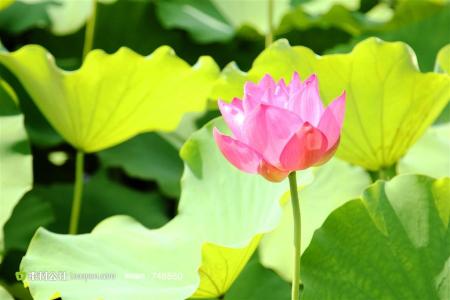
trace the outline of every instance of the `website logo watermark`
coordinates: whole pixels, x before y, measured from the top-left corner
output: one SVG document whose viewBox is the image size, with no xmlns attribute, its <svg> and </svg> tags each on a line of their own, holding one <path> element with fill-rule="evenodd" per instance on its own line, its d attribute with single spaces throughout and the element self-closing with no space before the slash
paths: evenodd
<svg viewBox="0 0 450 300">
<path fill-rule="evenodd" d="M 17 272 L 15 273 L 17 281 L 87 281 L 118 280 L 116 279 L 135 280 L 147 280 L 170 281 L 179 281 L 183 280 L 183 272 L 172 272 L 166 271 L 146 273 L 125 273 L 120 276 L 115 273 L 83 273 L 60 271 L 35 271 L 33 272 Z"/>
<path fill-rule="evenodd" d="M 22 281 L 26 280 L 31 281 L 76 281 L 74 280 L 82 281 L 105 280 L 113 280 L 117 279 L 117 275 L 113 273 L 82 273 L 59 271 L 39 271 L 35 272 L 28 272 L 30 273 L 22 272 L 16 272 L 16 278 L 18 281 Z"/>
</svg>

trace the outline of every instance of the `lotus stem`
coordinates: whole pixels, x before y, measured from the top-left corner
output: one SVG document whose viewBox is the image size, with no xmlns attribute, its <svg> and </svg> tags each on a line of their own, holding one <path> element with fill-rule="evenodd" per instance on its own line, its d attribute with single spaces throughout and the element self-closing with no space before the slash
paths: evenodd
<svg viewBox="0 0 450 300">
<path fill-rule="evenodd" d="M 291 199 L 293 215 L 294 225 L 294 261 L 293 265 L 294 265 L 292 281 L 292 289 L 291 300 L 299 300 L 300 298 L 299 289 L 300 291 L 300 269 L 301 247 L 301 219 L 300 206 L 297 187 L 296 172 L 294 171 L 289 174 L 289 179 Z"/>
<path fill-rule="evenodd" d="M 97 6 L 97 0 L 93 0 L 92 3 L 92 13 L 90 17 L 88 19 L 86 25 L 84 44 L 83 51 L 83 60 L 92 49 L 93 47 L 94 38 L 95 32 L 96 14 Z"/>
<path fill-rule="evenodd" d="M 394 164 L 394 165 L 386 167 L 381 167 L 378 171 L 378 179 L 385 180 L 389 180 L 396 176 L 396 164 Z"/>
<path fill-rule="evenodd" d="M 265 46 L 266 48 L 272 44 L 273 40 L 273 16 L 274 4 L 273 0 L 267 0 L 268 2 L 268 29 L 265 38 Z"/>
<path fill-rule="evenodd" d="M 78 225 L 81 207 L 82 201 L 83 186 L 84 168 L 84 153 L 78 149 L 76 156 L 75 177 L 75 182 L 73 198 L 71 213 L 70 219 L 69 234 L 76 234 L 78 229 Z"/>
<path fill-rule="evenodd" d="M 75 164 L 75 176 L 74 191 L 72 205 L 69 228 L 69 234 L 76 234 L 78 230 L 78 226 L 81 207 L 82 201 L 83 185 L 84 169 L 84 154 L 81 150 L 77 150 Z M 96 13 L 97 7 L 97 0 L 92 0 L 92 12 L 91 16 L 87 19 L 86 27 L 82 59 L 84 60 L 88 53 L 92 50 L 93 46 L 94 37 L 95 31 Z"/>
</svg>

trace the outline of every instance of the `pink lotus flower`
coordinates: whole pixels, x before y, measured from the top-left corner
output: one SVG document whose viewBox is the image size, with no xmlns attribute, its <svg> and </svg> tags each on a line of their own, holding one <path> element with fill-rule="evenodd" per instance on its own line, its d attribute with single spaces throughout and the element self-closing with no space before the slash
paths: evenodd
<svg viewBox="0 0 450 300">
<path fill-rule="evenodd" d="M 230 104 L 219 100 L 219 107 L 225 121 L 231 129 L 233 136 L 226 136 L 214 127 L 214 137 L 221 151 L 228 161 L 242 171 L 250 173 L 258 173 L 270 181 L 279 182 L 286 178 L 291 172 L 322 164 L 329 160 L 335 152 L 339 143 L 345 108 L 345 92 L 335 100 L 325 109 L 319 95 L 317 78 L 314 74 L 302 83 L 299 77 L 295 72 L 288 86 L 282 78 L 277 84 L 270 75 L 265 75 L 263 79 L 257 84 L 250 82 L 245 83 L 243 101 L 235 97 Z"/>
</svg>

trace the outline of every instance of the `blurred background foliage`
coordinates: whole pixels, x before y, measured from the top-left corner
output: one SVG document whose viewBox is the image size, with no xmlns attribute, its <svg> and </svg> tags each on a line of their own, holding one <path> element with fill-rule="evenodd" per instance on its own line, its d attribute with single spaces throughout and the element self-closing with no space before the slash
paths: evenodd
<svg viewBox="0 0 450 300">
<path fill-rule="evenodd" d="M 267 26 L 265 1 L 251 0 L 239 1 L 201 0 L 121 0 L 115 1 L 73 0 L 0 0 L 0 39 L 3 47 L 10 52 L 28 44 L 40 44 L 55 56 L 57 65 L 67 70 L 75 70 L 81 66 L 86 20 L 96 9 L 95 39 L 92 46 L 112 54 L 124 45 L 143 55 L 147 55 L 163 44 L 171 46 L 181 58 L 193 65 L 200 55 L 211 55 L 221 68 L 233 61 L 243 70 L 248 70 L 256 56 L 264 49 Z M 432 71 L 438 50 L 450 42 L 450 2 L 443 0 L 275 0 L 274 39 L 287 38 L 291 45 L 304 45 L 318 54 L 349 52 L 356 43 L 370 36 L 376 36 L 388 41 L 403 41 L 410 45 L 416 53 L 421 71 Z M 79 233 L 90 232 L 95 225 L 106 217 L 118 214 L 130 215 L 149 228 L 155 228 L 164 224 L 176 214 L 183 164 L 178 154 L 179 149 L 189 134 L 217 115 L 216 107 L 213 103 L 209 110 L 202 115 L 188 115 L 177 132 L 169 134 L 147 133 L 139 135 L 117 146 L 86 157 L 86 184 Z M 0 267 L 0 282 L 18 299 L 29 299 L 29 294 L 15 281 L 14 274 L 33 234 L 40 225 L 54 232 L 66 233 L 73 187 L 74 151 L 52 128 L 36 107 L 19 81 L 5 68 L 0 65 L 0 79 L 4 84 L 0 85 L 1 115 L 6 114 L 13 98 L 18 97 L 25 120 L 26 129 L 30 139 L 33 158 L 34 187 L 21 199 L 4 228 L 5 242 L 3 260 Z M 287 284 L 271 271 L 262 267 L 257 260 L 253 258 L 225 298 L 228 299 L 257 299 L 289 299 Z M 448 107 L 437 122 L 449 121 Z M 265 286 L 257 295 L 250 293 L 254 286 Z"/>
</svg>

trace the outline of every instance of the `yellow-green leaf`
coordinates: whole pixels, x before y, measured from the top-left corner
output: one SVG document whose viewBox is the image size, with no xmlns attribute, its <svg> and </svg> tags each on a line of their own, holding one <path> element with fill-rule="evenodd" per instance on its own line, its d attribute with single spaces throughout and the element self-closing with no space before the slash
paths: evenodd
<svg viewBox="0 0 450 300">
<path fill-rule="evenodd" d="M 107 54 L 100 50 L 90 51 L 81 69 L 71 72 L 64 71 L 55 66 L 53 57 L 42 47 L 35 45 L 29 45 L 11 53 L 0 53 L 0 61 L 18 77 L 44 115 L 58 132 L 75 147 L 86 152 L 94 152 L 117 144 L 141 132 L 148 131 L 170 131 L 175 129 L 185 113 L 203 111 L 213 82 L 219 74 L 218 67 L 210 57 L 203 57 L 192 67 L 175 55 L 173 50 L 166 46 L 160 47 L 147 57 L 143 57 L 126 48 L 122 48 L 112 55 Z"/>
<path fill-rule="evenodd" d="M 2 10 L 6 8 L 12 4 L 15 0 L 0 0 L 0 10 Z"/>
<path fill-rule="evenodd" d="M 204 244 L 202 248 L 202 263 L 199 269 L 200 284 L 193 296 L 190 298 L 213 298 L 222 295 L 226 293 L 242 270 L 245 266 L 259 244 L 262 235 L 256 235 L 247 246 L 240 248 L 230 248 L 208 243 Z"/>
<path fill-rule="evenodd" d="M 337 155 L 341 158 L 370 170 L 375 170 L 392 165 L 397 162 L 418 139 L 426 129 L 438 116 L 450 98 L 450 76 L 445 74 L 421 73 L 418 67 L 414 53 L 406 44 L 399 42 L 384 42 L 375 38 L 370 38 L 356 45 L 351 53 L 327 55 L 320 57 L 307 48 L 299 46 L 291 47 L 286 40 L 278 40 L 257 57 L 245 78 L 255 82 L 268 73 L 275 77 L 289 80 L 295 70 L 304 79 L 312 73 L 318 74 L 321 96 L 325 103 L 329 103 L 344 90 L 347 92 L 347 106 L 341 142 Z M 240 82 L 244 81 L 241 73 L 234 71 L 226 83 L 223 76 L 214 90 L 213 96 L 230 100 L 230 95 L 224 91 L 230 89 L 244 91 Z"/>
<path fill-rule="evenodd" d="M 247 77 L 245 72 L 240 70 L 236 63 L 232 62 L 227 65 L 222 71 L 218 79 L 214 84 L 211 94 L 210 98 L 215 99 L 221 98 L 223 99 L 230 100 L 237 96 L 241 95 L 243 90 L 242 88 L 244 85 Z"/>
<path fill-rule="evenodd" d="M 446 46 L 441 49 L 438 53 L 435 67 L 435 71 L 438 72 L 450 74 L 450 44 L 447 44 Z"/>
</svg>

